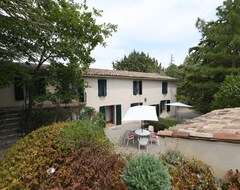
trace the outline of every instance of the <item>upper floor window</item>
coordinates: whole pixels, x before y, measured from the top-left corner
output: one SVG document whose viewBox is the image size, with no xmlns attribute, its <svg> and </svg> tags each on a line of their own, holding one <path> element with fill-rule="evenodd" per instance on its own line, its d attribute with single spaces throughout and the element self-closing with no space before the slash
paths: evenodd
<svg viewBox="0 0 240 190">
<path fill-rule="evenodd" d="M 142 95 L 142 81 L 133 81 L 133 95 L 138 95 L 136 94 Z"/>
<path fill-rule="evenodd" d="M 104 79 L 99 79 L 98 82 L 98 96 L 107 96 L 107 81 Z"/>
<path fill-rule="evenodd" d="M 162 94 L 167 94 L 168 92 L 168 82 L 162 82 Z"/>
</svg>

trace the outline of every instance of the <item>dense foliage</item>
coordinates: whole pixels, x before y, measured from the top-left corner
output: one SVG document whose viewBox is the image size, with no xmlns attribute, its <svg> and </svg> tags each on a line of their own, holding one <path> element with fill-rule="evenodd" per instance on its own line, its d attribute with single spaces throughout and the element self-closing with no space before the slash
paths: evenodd
<svg viewBox="0 0 240 190">
<path fill-rule="evenodd" d="M 156 132 L 156 133 L 161 130 L 163 130 L 176 125 L 180 122 L 177 121 L 172 119 L 163 118 L 160 118 L 159 121 L 145 121 L 144 124 L 146 129 L 148 127 L 146 126 L 152 125 L 154 128 L 154 132 Z"/>
<path fill-rule="evenodd" d="M 121 182 L 120 175 L 124 168 L 124 165 L 120 158 L 111 151 L 111 146 L 103 131 L 103 128 L 96 126 L 90 120 L 67 123 L 59 123 L 44 127 L 34 131 L 20 140 L 8 151 L 0 165 L 0 189 L 25 189 L 47 189 L 56 187 L 64 189 L 70 188 L 79 187 L 79 182 L 85 188 L 91 187 L 96 189 L 102 186 L 106 189 L 110 189 L 115 186 L 122 190 L 124 186 Z M 47 170 L 53 167 L 56 171 L 52 174 L 48 174 Z"/>
<path fill-rule="evenodd" d="M 208 22 L 199 18 L 196 23 L 197 28 L 202 35 L 201 39 L 197 46 L 190 48 L 189 54 L 185 60 L 183 65 L 178 66 L 172 65 L 167 68 L 165 72 L 167 75 L 179 78 L 178 92 L 177 97 L 179 101 L 182 101 L 192 105 L 199 111 L 205 113 L 210 111 L 218 107 L 222 108 L 228 105 L 221 105 L 217 106 L 216 103 L 216 97 L 214 101 L 215 93 L 221 94 L 220 86 L 227 75 L 238 75 L 240 71 L 239 67 L 240 59 L 240 9 L 239 11 L 240 1 L 225 0 L 222 5 L 217 8 L 216 11 L 217 19 Z M 234 94 L 230 94 L 229 99 L 235 99 Z M 234 88 L 237 87 L 237 83 L 232 84 Z M 210 105 L 214 104 L 214 106 Z"/>
<path fill-rule="evenodd" d="M 167 155 L 162 157 L 168 165 L 170 176 L 171 174 L 172 180 L 172 188 L 175 190 L 179 190 L 206 189 L 216 190 L 220 189 L 220 185 L 217 182 L 212 172 L 210 167 L 202 162 L 197 160 L 193 160 L 191 161 L 185 158 L 177 152 L 172 152 L 174 153 L 170 153 Z"/>
<path fill-rule="evenodd" d="M 155 58 L 151 58 L 147 53 L 147 55 L 143 52 L 136 52 L 135 50 L 128 55 L 129 56 L 124 56 L 124 58 L 119 61 L 116 61 L 112 63 L 113 67 L 113 69 L 118 70 L 124 70 L 131 71 L 144 72 L 159 73 L 161 70 L 161 66 Z"/>
<path fill-rule="evenodd" d="M 225 190 L 239 190 L 240 188 L 240 173 L 237 169 L 235 172 L 231 169 L 230 169 L 227 174 L 227 181 L 224 185 L 223 183 L 222 189 Z"/>
<path fill-rule="evenodd" d="M 38 89 L 37 84 L 40 79 L 47 78 L 51 76 L 55 81 L 57 85 L 56 91 L 59 96 L 61 101 L 67 102 L 74 97 L 79 97 L 79 91 L 83 86 L 80 80 L 81 74 L 94 60 L 91 55 L 92 50 L 98 45 L 106 45 L 105 41 L 112 33 L 116 31 L 116 25 L 108 23 L 97 24 L 96 18 L 101 16 L 102 12 L 95 9 L 89 10 L 85 0 L 82 4 L 78 4 L 71 0 L 26 0 L 22 1 L 14 0 L 5 0 L 0 2 L 0 82 L 0 87 L 4 87 L 9 84 L 14 82 L 17 75 L 20 79 L 20 84 L 27 83 L 28 93 L 28 109 L 27 120 L 30 120 L 34 98 L 38 93 Z M 16 63 L 26 63 L 22 66 L 32 68 L 23 73 L 22 68 L 16 67 Z M 46 72 L 43 66 L 44 62 L 50 64 L 52 72 Z M 50 83 L 48 78 L 45 83 Z M 63 67 L 62 64 L 68 64 Z"/>
<path fill-rule="evenodd" d="M 166 190 L 170 190 L 171 188 L 170 175 L 169 175 L 167 167 L 165 166 L 161 160 L 154 156 L 150 155 L 145 155 L 141 155 L 131 159 L 127 164 L 125 172 L 123 174 L 122 181 L 127 185 L 129 190 L 136 190 L 134 189 L 143 190 L 147 190 L 145 189 L 152 190 L 157 189 Z"/>
<path fill-rule="evenodd" d="M 228 75 L 223 82 L 220 87 L 219 91 L 214 95 L 214 99 L 212 103 L 212 107 L 215 109 L 227 108 L 236 107 L 240 107 L 240 75 L 235 76 L 233 75 Z"/>
</svg>

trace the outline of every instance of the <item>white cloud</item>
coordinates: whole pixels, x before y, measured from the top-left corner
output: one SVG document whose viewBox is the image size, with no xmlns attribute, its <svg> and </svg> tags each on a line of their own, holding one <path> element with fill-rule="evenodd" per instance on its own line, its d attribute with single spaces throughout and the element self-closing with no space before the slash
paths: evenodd
<svg viewBox="0 0 240 190">
<path fill-rule="evenodd" d="M 107 48 L 97 47 L 92 54 L 97 61 L 90 67 L 105 68 L 111 69 L 113 60 L 114 61 L 122 59 L 124 55 L 127 55 L 134 49 L 138 51 L 143 51 L 153 57 L 157 58 L 159 62 L 161 62 L 164 67 L 167 67 L 170 61 L 171 54 L 173 54 L 176 64 L 179 64 L 183 62 L 188 53 L 188 49 L 194 44 L 197 44 L 201 35 L 195 27 L 195 23 L 198 17 L 208 20 L 215 19 L 216 7 L 222 5 L 223 0 L 170 0 L 111 0 L 88 0 L 87 4 L 103 11 L 103 18 L 98 18 L 99 22 L 109 22 L 118 25 L 118 30 L 115 34 L 107 40 Z M 81 0 L 75 2 L 82 2 Z"/>
</svg>

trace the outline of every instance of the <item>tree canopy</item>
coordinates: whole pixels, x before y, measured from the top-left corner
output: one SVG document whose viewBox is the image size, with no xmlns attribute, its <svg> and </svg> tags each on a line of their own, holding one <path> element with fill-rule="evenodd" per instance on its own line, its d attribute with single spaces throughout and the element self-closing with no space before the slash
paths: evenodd
<svg viewBox="0 0 240 190">
<path fill-rule="evenodd" d="M 147 54 L 146 54 L 143 52 L 137 52 L 134 50 L 127 56 L 124 55 L 124 58 L 119 61 L 116 61 L 112 63 L 113 67 L 113 69 L 118 70 L 136 71 L 139 72 L 152 72 L 152 73 L 156 72 L 156 73 L 161 71 L 161 63 L 158 63 L 157 59 L 153 58 L 152 58 Z"/>
<path fill-rule="evenodd" d="M 73 90 L 78 91 L 78 89 L 70 89 L 69 86 L 75 87 L 80 88 L 83 86 L 80 81 L 82 71 L 87 68 L 94 60 L 91 56 L 92 50 L 98 45 L 106 46 L 105 39 L 112 35 L 116 30 L 117 26 L 109 23 L 98 24 L 96 18 L 101 17 L 102 12 L 95 9 L 89 10 L 85 0 L 82 4 L 77 4 L 70 0 L 1 0 L 0 4 L 0 86 L 3 87 L 11 83 L 15 82 L 15 76 L 21 77 L 20 83 L 27 83 L 28 87 L 28 95 L 29 99 L 27 119 L 32 108 L 35 92 L 37 89 L 36 83 L 38 83 L 40 78 L 50 74 L 54 75 L 47 78 L 58 80 L 58 84 L 63 84 L 62 88 L 57 88 L 57 93 L 68 96 L 67 90 Z M 50 64 L 51 71 L 57 70 L 59 74 L 42 69 L 43 63 Z M 26 63 L 32 68 L 27 70 L 25 66 L 20 66 L 15 63 Z M 68 80 L 62 81 L 64 77 L 69 77 Z M 61 90 L 64 86 L 68 86 L 65 90 Z"/>
<path fill-rule="evenodd" d="M 240 53 L 240 1 L 229 0 L 225 0 L 221 6 L 216 9 L 216 13 L 217 17 L 216 21 L 205 21 L 199 18 L 196 23 L 196 26 L 201 33 L 202 37 L 198 45 L 189 49 L 189 54 L 183 65 L 178 67 L 179 71 L 178 73 L 183 73 L 183 76 L 179 85 L 178 94 L 178 98 L 193 105 L 198 110 L 205 113 L 215 108 L 212 105 L 215 94 L 220 92 L 222 90 L 221 85 L 227 75 L 238 75 L 239 71 Z"/>
<path fill-rule="evenodd" d="M 89 11 L 85 1 L 83 4 L 77 4 L 70 0 L 60 0 L 56 1 L 52 0 L 25 0 L 21 1 L 13 0 L 4 0 L 0 2 L 0 63 L 2 64 L 12 62 L 23 62 L 27 61 L 36 65 L 36 71 L 40 68 L 43 63 L 53 63 L 51 62 L 66 63 L 77 62 L 80 67 L 88 67 L 94 60 L 91 56 L 91 51 L 99 44 L 105 46 L 105 38 L 109 37 L 116 29 L 117 26 L 109 23 L 97 24 L 96 18 L 101 16 L 101 12 L 93 8 L 93 10 Z"/>
</svg>

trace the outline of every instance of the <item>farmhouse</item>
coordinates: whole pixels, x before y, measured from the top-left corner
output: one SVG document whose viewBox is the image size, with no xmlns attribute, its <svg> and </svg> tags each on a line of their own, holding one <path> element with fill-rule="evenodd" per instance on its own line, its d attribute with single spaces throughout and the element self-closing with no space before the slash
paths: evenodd
<svg viewBox="0 0 240 190">
<path fill-rule="evenodd" d="M 151 105 L 156 107 L 157 115 L 161 117 L 167 117 L 175 115 L 175 109 L 165 104 L 176 101 L 176 86 L 177 80 L 174 78 L 162 75 L 159 73 L 148 73 L 124 71 L 119 71 L 100 69 L 93 69 L 91 68 L 83 74 L 83 78 L 87 85 L 84 95 L 84 101 L 85 105 L 95 108 L 96 111 L 99 111 L 105 114 L 106 123 L 109 124 L 120 125 L 123 116 L 131 106 L 140 105 Z M 14 108 L 20 110 L 28 103 L 27 85 L 19 86 L 12 84 L 11 85 L 0 90 L 0 109 Z M 42 86 L 40 80 L 38 90 L 40 94 L 45 92 L 44 88 L 50 91 L 54 91 L 52 86 Z"/>
</svg>

